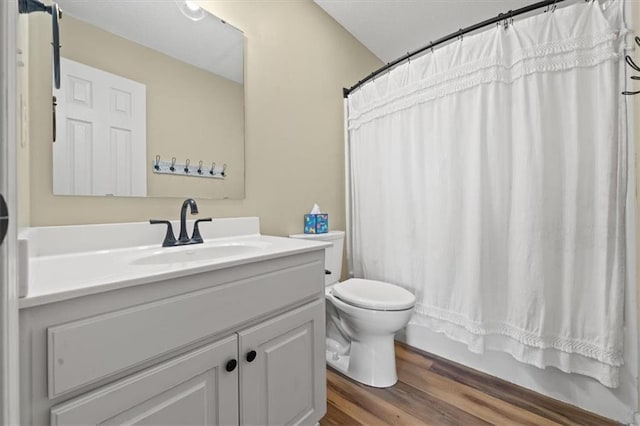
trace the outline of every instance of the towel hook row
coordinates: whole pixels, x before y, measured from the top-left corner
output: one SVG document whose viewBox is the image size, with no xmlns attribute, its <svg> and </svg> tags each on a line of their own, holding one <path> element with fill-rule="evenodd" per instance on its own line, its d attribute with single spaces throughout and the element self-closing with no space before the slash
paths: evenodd
<svg viewBox="0 0 640 426">
<path fill-rule="evenodd" d="M 175 175 L 208 178 L 225 179 L 227 175 L 227 164 L 225 163 L 221 166 L 217 166 L 216 162 L 212 162 L 210 168 L 208 165 L 204 167 L 204 162 L 200 159 L 197 166 L 192 166 L 189 157 L 185 160 L 184 164 L 178 163 L 176 157 L 172 157 L 170 161 L 162 161 L 160 155 L 156 155 L 152 163 L 152 172 L 160 174 L 171 174 Z"/>
</svg>

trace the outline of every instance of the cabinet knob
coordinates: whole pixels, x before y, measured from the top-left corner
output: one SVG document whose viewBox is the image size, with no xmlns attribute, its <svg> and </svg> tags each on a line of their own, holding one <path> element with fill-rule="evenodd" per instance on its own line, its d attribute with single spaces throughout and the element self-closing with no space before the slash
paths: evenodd
<svg viewBox="0 0 640 426">
<path fill-rule="evenodd" d="M 234 358 L 226 363 L 226 371 L 231 372 L 236 369 L 237 363 L 237 362 Z"/>
<path fill-rule="evenodd" d="M 256 351 L 254 350 L 250 350 L 246 355 L 246 359 L 249 363 L 250 362 L 254 361 L 257 355 Z"/>
</svg>

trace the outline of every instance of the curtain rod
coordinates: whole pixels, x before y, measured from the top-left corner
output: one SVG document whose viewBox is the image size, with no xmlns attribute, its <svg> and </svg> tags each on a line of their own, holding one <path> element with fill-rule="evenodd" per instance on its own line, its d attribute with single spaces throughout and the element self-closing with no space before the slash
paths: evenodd
<svg viewBox="0 0 640 426">
<path fill-rule="evenodd" d="M 422 53 L 450 40 L 461 37 L 465 34 L 475 31 L 486 26 L 501 22 L 507 19 L 511 19 L 516 16 L 527 13 L 546 6 L 553 6 L 566 0 L 545 0 L 520 8 L 499 14 L 495 17 L 461 29 L 438 39 L 421 48 L 407 54 L 383 66 L 370 74 L 350 88 L 343 88 L 343 95 L 346 99 L 349 94 L 365 83 L 384 72 L 416 55 Z"/>
</svg>

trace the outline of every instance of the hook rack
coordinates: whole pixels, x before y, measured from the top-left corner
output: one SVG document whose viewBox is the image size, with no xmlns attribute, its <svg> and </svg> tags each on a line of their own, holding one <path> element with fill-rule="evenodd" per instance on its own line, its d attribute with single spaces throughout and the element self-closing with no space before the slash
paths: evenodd
<svg viewBox="0 0 640 426">
<path fill-rule="evenodd" d="M 640 68 L 633 60 L 629 55 L 626 55 L 625 58 L 626 63 L 636 72 L 640 72 Z M 623 91 L 622 94 L 625 95 L 635 95 L 639 93 L 640 93 L 640 91 Z M 636 36 L 635 36 L 634 40 L 637 45 L 640 46 L 640 37 Z M 631 76 L 630 78 L 633 80 L 640 80 L 640 76 Z"/>
<path fill-rule="evenodd" d="M 153 173 L 205 178 L 221 179 L 225 179 L 227 175 L 227 164 L 225 163 L 221 166 L 216 166 L 216 162 L 212 162 L 211 167 L 203 167 L 203 161 L 199 160 L 197 165 L 191 165 L 191 161 L 188 157 L 184 163 L 177 163 L 176 157 L 172 157 L 170 161 L 162 161 L 160 155 L 156 155 L 151 165 Z"/>
</svg>

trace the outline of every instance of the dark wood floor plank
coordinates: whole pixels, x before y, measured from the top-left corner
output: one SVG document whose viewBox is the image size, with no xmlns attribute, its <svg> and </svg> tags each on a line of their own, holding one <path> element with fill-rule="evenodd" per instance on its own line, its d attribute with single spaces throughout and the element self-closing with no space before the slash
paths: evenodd
<svg viewBox="0 0 640 426">
<path fill-rule="evenodd" d="M 485 426 L 490 424 L 447 402 L 433 397 L 406 384 L 399 381 L 395 386 L 385 389 L 379 389 L 371 388 L 370 392 L 385 399 L 390 403 L 399 407 L 404 411 L 421 420 L 428 424 L 441 425 L 466 425 L 468 426 L 481 425 Z"/>
<path fill-rule="evenodd" d="M 428 370 L 424 370 L 410 363 L 403 363 L 398 365 L 398 375 L 402 381 L 436 398 L 445 400 L 475 416 L 493 424 L 544 425 L 557 424 L 544 418 L 517 408 L 505 402 L 462 384 L 440 376 Z"/>
<path fill-rule="evenodd" d="M 408 426 L 428 424 L 406 412 L 382 398 L 374 394 L 370 389 L 339 374 L 327 374 L 327 381 L 331 385 L 345 398 L 365 409 L 385 424 L 404 425 Z"/>
<path fill-rule="evenodd" d="M 425 353 L 421 351 L 415 350 L 410 350 L 413 349 L 409 346 L 398 342 L 397 341 L 395 346 L 396 358 L 396 362 L 399 363 L 406 362 L 410 362 L 415 365 L 419 366 L 426 370 L 431 368 L 433 364 L 434 360 Z"/>
<path fill-rule="evenodd" d="M 348 416 L 356 419 L 363 424 L 370 426 L 385 425 L 386 423 L 381 420 L 369 411 L 368 407 L 364 407 L 360 401 L 354 401 L 350 395 L 345 396 L 345 392 L 341 389 L 333 385 L 328 380 L 327 395 L 328 408 L 331 406 L 335 406 Z"/>
<path fill-rule="evenodd" d="M 545 396 L 522 387 L 450 361 L 411 347 L 403 343 L 396 342 L 396 354 L 411 353 L 415 356 L 421 356 L 427 358 L 430 363 L 430 370 L 442 376 L 476 389 L 530 412 L 564 425 L 617 425 L 617 423 L 579 408 Z"/>
<path fill-rule="evenodd" d="M 396 344 L 396 350 L 399 381 L 395 386 L 384 389 L 373 388 L 357 383 L 330 369 L 327 373 L 328 391 L 328 413 L 320 422 L 321 426 L 338 425 L 484 425 L 490 424 L 503 425 L 616 425 L 617 423 L 505 381 L 402 344 Z"/>
<path fill-rule="evenodd" d="M 343 426 L 347 425 L 352 426 L 359 426 L 363 424 L 344 412 L 337 406 L 332 403 L 333 402 L 327 401 L 327 413 L 320 422 L 320 426 Z"/>
<path fill-rule="evenodd" d="M 576 407 L 565 405 L 558 401 L 552 400 L 536 394 L 531 396 L 531 392 L 515 388 L 511 383 L 506 387 L 503 381 L 483 378 L 474 373 L 470 375 L 457 369 L 449 364 L 434 362 L 431 370 L 440 375 L 479 390 L 487 394 L 501 399 L 513 405 L 546 418 L 563 425 L 584 425 L 594 420 L 593 414 L 584 412 Z M 601 423 L 606 419 L 599 419 Z"/>
</svg>

